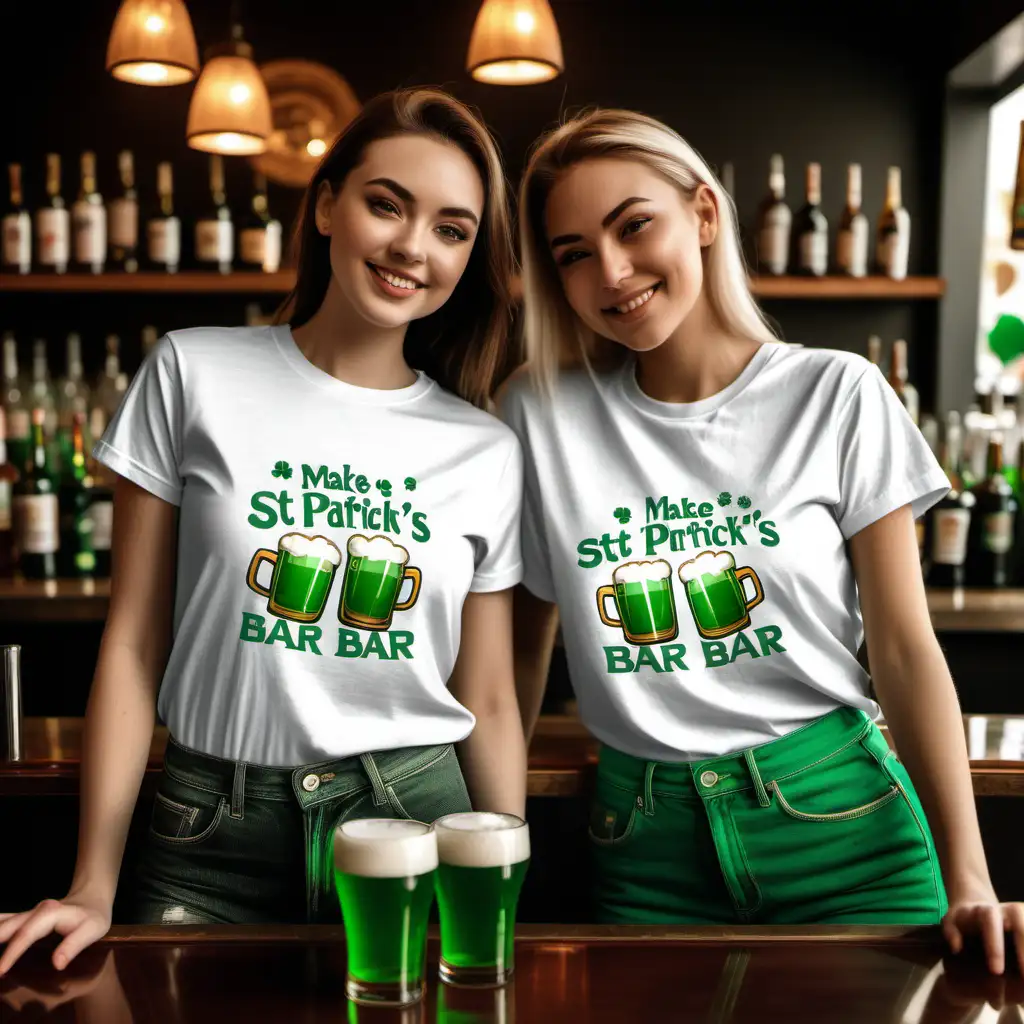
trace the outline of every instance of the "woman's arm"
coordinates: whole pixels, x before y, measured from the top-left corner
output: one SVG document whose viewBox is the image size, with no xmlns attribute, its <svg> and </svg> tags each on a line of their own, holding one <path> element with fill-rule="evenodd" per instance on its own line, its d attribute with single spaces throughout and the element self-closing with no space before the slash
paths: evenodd
<svg viewBox="0 0 1024 1024">
<path fill-rule="evenodd" d="M 524 734 L 528 744 L 532 737 L 541 708 L 549 674 L 551 658 L 559 622 L 557 605 L 537 598 L 525 586 L 515 587 L 513 613 L 513 642 L 516 691 Z"/>
<path fill-rule="evenodd" d="M 961 713 L 952 679 L 930 622 L 911 510 L 906 505 L 860 531 L 851 540 L 851 556 L 859 588 L 869 660 L 876 692 L 900 757 L 914 783 L 933 832 L 947 890 L 950 909 L 942 925 L 953 952 L 959 952 L 966 932 L 982 932 L 991 971 L 1001 974 L 1004 963 L 1004 929 L 1015 931 L 1019 958 L 1024 971 L 1024 905 L 999 903 L 991 883 L 979 827 Z"/>
<path fill-rule="evenodd" d="M 177 508 L 122 478 L 115 488 L 111 600 L 85 717 L 80 784 L 80 819 L 77 860 L 70 890 L 63 900 L 46 899 L 30 911 L 0 916 L 0 943 L 8 942 L 0 962 L 0 974 L 5 973 L 31 944 L 53 931 L 65 936 L 53 955 L 53 964 L 61 970 L 83 948 L 102 937 L 108 929 L 126 837 L 149 756 L 155 720 L 156 696 L 170 650 L 175 571 Z"/>
<path fill-rule="evenodd" d="M 510 813 L 525 819 L 526 781 L 526 748 L 516 699 L 512 657 L 512 602 L 511 589 L 492 593 L 469 593 L 464 604 L 460 649 L 449 686 L 452 693 L 477 719 L 472 733 L 459 746 L 458 752 L 474 809 Z"/>
</svg>

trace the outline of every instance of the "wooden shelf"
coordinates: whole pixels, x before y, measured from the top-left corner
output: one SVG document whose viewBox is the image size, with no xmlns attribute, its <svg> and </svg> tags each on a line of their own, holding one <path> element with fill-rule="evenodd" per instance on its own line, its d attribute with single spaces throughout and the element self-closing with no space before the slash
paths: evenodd
<svg viewBox="0 0 1024 1024">
<path fill-rule="evenodd" d="M 1024 589 L 951 589 L 928 589 L 928 603 L 934 628 L 938 632 L 1024 632 Z"/>
<path fill-rule="evenodd" d="M 859 278 L 832 276 L 820 278 L 788 277 L 764 277 L 751 278 L 751 286 L 755 295 L 760 298 L 815 300 L 822 299 L 835 300 L 938 299 L 945 293 L 945 280 L 935 277 L 908 277 L 900 281 L 878 276 Z"/>
</svg>

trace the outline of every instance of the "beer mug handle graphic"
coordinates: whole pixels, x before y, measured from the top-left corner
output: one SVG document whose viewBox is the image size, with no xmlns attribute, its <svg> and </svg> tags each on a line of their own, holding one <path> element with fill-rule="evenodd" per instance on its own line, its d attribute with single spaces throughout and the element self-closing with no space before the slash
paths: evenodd
<svg viewBox="0 0 1024 1024">
<path fill-rule="evenodd" d="M 764 598 L 763 588 L 759 579 L 754 569 L 748 566 L 737 569 L 735 571 L 736 578 L 744 595 L 746 611 L 748 612 L 762 602 Z M 755 594 L 753 598 L 748 599 L 743 584 L 744 578 L 750 578 L 755 587 Z"/>
<path fill-rule="evenodd" d="M 621 628 L 622 624 L 620 619 L 613 619 L 607 614 L 606 607 L 606 599 L 610 597 L 614 597 L 614 585 L 603 585 L 597 589 L 597 601 L 599 614 L 602 621 L 605 625 L 617 628 Z"/>
<path fill-rule="evenodd" d="M 247 584 L 251 590 L 264 597 L 270 597 L 270 590 L 260 585 L 256 579 L 261 563 L 267 561 L 276 566 L 278 555 L 277 550 L 259 549 L 254 555 L 250 563 L 247 575 Z"/>
<path fill-rule="evenodd" d="M 403 611 L 409 609 L 415 604 L 420 588 L 422 579 L 420 570 L 415 567 L 406 567 L 405 574 L 403 580 L 407 579 L 411 579 L 413 583 L 410 597 L 405 601 L 395 605 L 394 611 Z"/>
</svg>

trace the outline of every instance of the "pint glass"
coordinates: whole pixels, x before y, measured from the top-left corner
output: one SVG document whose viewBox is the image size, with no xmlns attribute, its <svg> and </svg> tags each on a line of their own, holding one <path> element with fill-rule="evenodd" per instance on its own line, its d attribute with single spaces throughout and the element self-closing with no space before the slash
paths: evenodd
<svg viewBox="0 0 1024 1024">
<path fill-rule="evenodd" d="M 343 823 L 334 830 L 335 882 L 344 921 L 348 958 L 346 993 L 351 1001 L 398 1006 L 416 1002 L 423 996 L 427 925 L 434 892 L 434 877 L 438 862 L 436 835 L 427 824 L 404 819 L 361 819 Z"/>
<path fill-rule="evenodd" d="M 420 569 L 406 566 L 410 555 L 405 548 L 380 535 L 370 538 L 357 534 L 350 538 L 348 544 L 349 557 L 344 576 L 338 619 L 344 624 L 367 630 L 387 630 L 391 625 L 394 612 L 409 609 L 417 599 L 421 582 Z M 406 580 L 411 580 L 410 594 L 402 601 L 397 600 Z"/>
<path fill-rule="evenodd" d="M 529 829 L 524 820 L 509 814 L 472 812 L 447 815 L 435 821 L 439 864 L 436 881 L 441 931 L 440 978 L 451 985 L 502 985 L 510 978 L 514 967 L 514 932 L 516 907 L 530 857 Z"/>
</svg>

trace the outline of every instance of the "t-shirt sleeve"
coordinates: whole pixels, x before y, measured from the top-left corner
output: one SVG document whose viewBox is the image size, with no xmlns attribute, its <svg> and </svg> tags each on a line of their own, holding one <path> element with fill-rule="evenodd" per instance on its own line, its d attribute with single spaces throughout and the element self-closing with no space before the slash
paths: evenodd
<svg viewBox="0 0 1024 1024">
<path fill-rule="evenodd" d="M 500 591 L 513 586 L 522 579 L 522 565 L 520 545 L 520 525 L 522 494 L 522 454 L 518 440 L 512 435 L 508 435 L 508 453 L 496 484 L 489 486 L 484 496 L 484 515 L 485 523 L 480 532 L 477 559 L 470 591 L 477 593 Z"/>
<path fill-rule="evenodd" d="M 180 505 L 183 485 L 181 474 L 182 430 L 184 407 L 184 385 L 178 351 L 168 336 L 164 336 L 145 359 L 101 438 L 94 446 L 93 455 L 102 464 L 158 497 L 174 505 Z"/>
<path fill-rule="evenodd" d="M 837 446 L 839 485 L 839 500 L 835 506 L 837 520 L 846 540 L 896 509 L 909 504 L 916 520 L 949 491 L 949 481 L 920 431 L 876 366 L 871 365 L 857 380 L 839 415 Z"/>
</svg>

